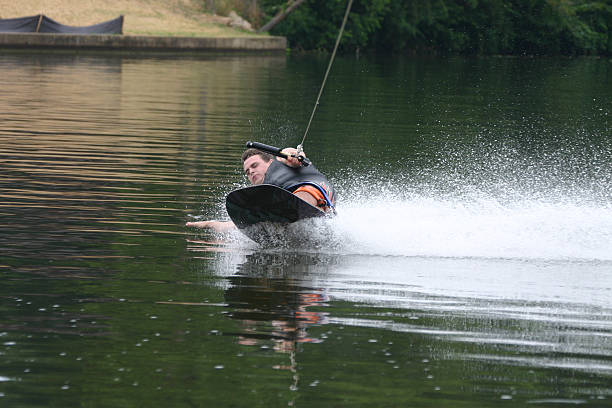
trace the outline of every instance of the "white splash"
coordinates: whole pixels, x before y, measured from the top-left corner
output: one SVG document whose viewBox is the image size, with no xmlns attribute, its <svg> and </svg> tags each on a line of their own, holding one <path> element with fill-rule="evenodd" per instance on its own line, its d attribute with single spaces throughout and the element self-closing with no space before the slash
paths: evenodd
<svg viewBox="0 0 612 408">
<path fill-rule="evenodd" d="M 333 221 L 336 234 L 348 243 L 344 248 L 358 253 L 411 256 L 564 259 L 612 260 L 612 161 L 612 145 L 604 138 L 594 142 L 586 135 L 577 135 L 564 145 L 556 146 L 542 145 L 530 152 L 510 146 L 504 142 L 480 140 L 470 147 L 458 148 L 456 143 L 439 149 L 433 158 L 425 160 L 419 165 L 398 163 L 363 173 L 353 170 L 336 179 L 341 195 L 338 207 L 339 216 Z"/>
<path fill-rule="evenodd" d="M 345 241 L 344 250 L 364 254 L 411 256 L 511 258 L 612 260 L 612 206 L 561 201 L 544 201 L 526 198 L 504 203 L 493 197 L 481 196 L 465 197 L 430 197 L 418 195 L 409 198 L 379 197 L 370 201 L 365 194 L 362 199 L 349 200 L 338 207 L 339 214 L 332 222 L 335 239 Z"/>
</svg>

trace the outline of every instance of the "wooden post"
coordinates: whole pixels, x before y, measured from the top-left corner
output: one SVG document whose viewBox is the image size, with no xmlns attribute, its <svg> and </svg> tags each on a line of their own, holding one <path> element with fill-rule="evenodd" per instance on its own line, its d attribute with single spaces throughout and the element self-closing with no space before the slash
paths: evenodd
<svg viewBox="0 0 612 408">
<path fill-rule="evenodd" d="M 40 26 L 42 22 L 43 14 L 40 14 L 39 17 L 37 25 L 36 30 L 35 32 L 39 33 Z"/>
</svg>

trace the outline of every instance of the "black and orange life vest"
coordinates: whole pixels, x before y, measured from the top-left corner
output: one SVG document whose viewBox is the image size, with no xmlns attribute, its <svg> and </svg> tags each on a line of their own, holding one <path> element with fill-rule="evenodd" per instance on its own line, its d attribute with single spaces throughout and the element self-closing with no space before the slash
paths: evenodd
<svg viewBox="0 0 612 408">
<path fill-rule="evenodd" d="M 319 207 L 334 209 L 335 201 L 335 193 L 331 184 L 323 174 L 318 171 L 314 165 L 302 166 L 295 168 L 288 166 L 277 160 L 273 160 L 266 172 L 263 182 L 265 184 L 272 184 L 294 193 L 298 190 L 302 191 L 306 191 L 313 195 L 317 199 Z"/>
</svg>

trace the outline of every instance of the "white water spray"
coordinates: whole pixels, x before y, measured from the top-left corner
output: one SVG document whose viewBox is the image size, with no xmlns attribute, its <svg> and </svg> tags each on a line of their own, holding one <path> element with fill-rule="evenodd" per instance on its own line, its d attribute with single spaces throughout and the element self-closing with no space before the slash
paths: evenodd
<svg viewBox="0 0 612 408">
<path fill-rule="evenodd" d="M 345 243 L 342 249 L 356 253 L 409 256 L 606 260 L 612 260 L 612 166 L 609 161 L 611 147 L 605 143 L 597 146 L 575 139 L 571 148 L 550 149 L 544 154 L 530 154 L 498 144 L 480 144 L 462 152 L 452 151 L 438 155 L 441 159 L 419 170 L 398 172 L 397 167 L 392 171 L 379 171 L 341 178 L 339 189 L 343 193 L 338 208 L 339 216 L 331 222 L 336 238 Z"/>
<path fill-rule="evenodd" d="M 343 204 L 337 218 L 332 221 L 333 229 L 337 239 L 344 240 L 343 250 L 366 254 L 410 256 L 512 258 L 612 260 L 612 208 L 609 204 L 593 205 L 559 202 L 545 202 L 527 198 L 511 202 L 501 203 L 493 197 L 440 198 L 419 196 L 402 199 L 383 196 L 374 201 L 351 200 Z"/>
</svg>

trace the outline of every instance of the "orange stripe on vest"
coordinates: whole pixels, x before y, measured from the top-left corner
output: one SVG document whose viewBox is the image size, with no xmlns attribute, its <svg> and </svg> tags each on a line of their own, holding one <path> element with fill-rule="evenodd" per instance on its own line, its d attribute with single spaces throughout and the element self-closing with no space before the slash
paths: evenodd
<svg viewBox="0 0 612 408">
<path fill-rule="evenodd" d="M 327 203 L 321 191 L 315 187 L 310 185 L 305 185 L 298 187 L 294 192 L 293 190 L 293 194 L 295 194 L 299 192 L 306 192 L 313 196 L 317 201 L 317 206 L 320 207 L 326 207 Z"/>
</svg>

